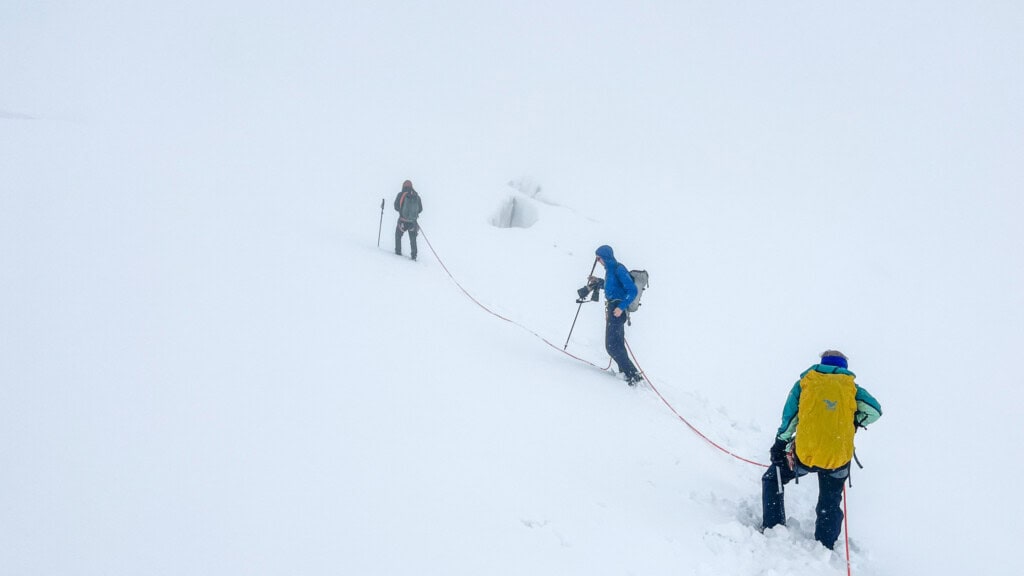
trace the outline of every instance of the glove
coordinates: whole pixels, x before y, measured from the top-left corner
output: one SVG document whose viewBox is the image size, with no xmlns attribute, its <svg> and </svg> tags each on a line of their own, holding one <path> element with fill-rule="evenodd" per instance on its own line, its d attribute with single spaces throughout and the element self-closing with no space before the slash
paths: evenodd
<svg viewBox="0 0 1024 576">
<path fill-rule="evenodd" d="M 788 466 L 786 456 L 786 452 L 787 442 L 777 438 L 770 449 L 770 459 L 773 465 L 782 466 Z"/>
</svg>

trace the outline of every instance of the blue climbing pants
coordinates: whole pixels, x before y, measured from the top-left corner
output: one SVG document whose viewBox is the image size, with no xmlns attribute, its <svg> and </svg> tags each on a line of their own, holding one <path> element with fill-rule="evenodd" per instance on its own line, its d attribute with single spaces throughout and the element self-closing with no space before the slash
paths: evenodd
<svg viewBox="0 0 1024 576">
<path fill-rule="evenodd" d="M 616 318 L 612 312 L 615 306 L 609 305 L 606 309 L 606 328 L 605 343 L 607 352 L 616 363 L 620 372 L 624 373 L 627 378 L 637 375 L 637 370 L 629 357 L 625 346 L 624 333 L 625 325 L 628 319 L 628 314 L 624 313 Z"/>
</svg>

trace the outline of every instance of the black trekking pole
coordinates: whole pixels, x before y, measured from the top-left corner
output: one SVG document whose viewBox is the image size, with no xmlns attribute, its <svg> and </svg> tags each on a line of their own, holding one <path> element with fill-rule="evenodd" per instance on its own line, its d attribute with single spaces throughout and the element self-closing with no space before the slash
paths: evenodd
<svg viewBox="0 0 1024 576">
<path fill-rule="evenodd" d="M 377 247 L 379 248 L 382 226 L 383 213 L 384 209 L 385 200 L 386 199 L 382 198 L 381 203 L 381 213 L 378 234 L 378 238 Z"/>
<path fill-rule="evenodd" d="M 563 351 L 566 350 L 572 333 L 583 303 L 583 296 L 579 300 L 579 305 L 575 316 L 568 336 L 565 344 L 563 347 Z M 590 278 L 596 269 L 597 259 L 595 258 L 590 274 L 588 276 L 588 283 Z"/>
</svg>

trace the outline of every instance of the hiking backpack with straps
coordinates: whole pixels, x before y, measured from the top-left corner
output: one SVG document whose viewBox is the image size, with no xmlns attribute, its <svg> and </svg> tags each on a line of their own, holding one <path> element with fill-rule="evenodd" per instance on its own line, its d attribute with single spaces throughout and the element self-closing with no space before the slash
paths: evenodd
<svg viewBox="0 0 1024 576">
<path fill-rule="evenodd" d="M 628 308 L 628 312 L 632 313 L 638 310 L 641 304 L 641 297 L 644 291 L 649 285 L 649 273 L 645 270 L 630 270 L 629 273 L 637 289 L 637 294 L 636 296 Z"/>
</svg>

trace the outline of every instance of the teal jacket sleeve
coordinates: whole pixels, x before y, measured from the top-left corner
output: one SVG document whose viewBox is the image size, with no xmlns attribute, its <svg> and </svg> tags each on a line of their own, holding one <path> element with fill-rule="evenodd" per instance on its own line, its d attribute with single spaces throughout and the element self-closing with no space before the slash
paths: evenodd
<svg viewBox="0 0 1024 576">
<path fill-rule="evenodd" d="M 854 417 L 856 426 L 864 427 L 878 420 L 882 415 L 882 409 L 879 402 L 863 387 L 858 386 L 856 395 L 857 409 Z"/>
<path fill-rule="evenodd" d="M 799 398 L 800 400 L 801 388 L 799 379 L 793 386 L 787 398 L 782 415 L 782 421 L 776 435 L 777 439 L 790 442 L 794 436 L 798 420 Z"/>
</svg>

